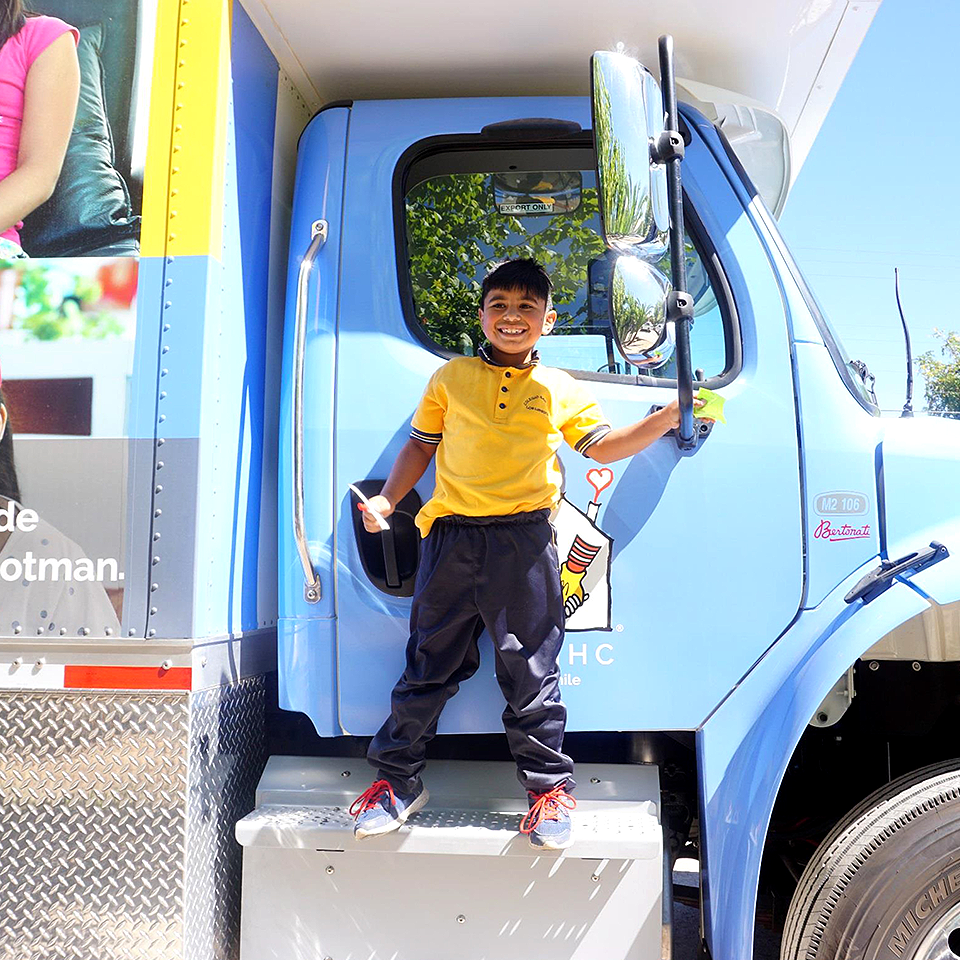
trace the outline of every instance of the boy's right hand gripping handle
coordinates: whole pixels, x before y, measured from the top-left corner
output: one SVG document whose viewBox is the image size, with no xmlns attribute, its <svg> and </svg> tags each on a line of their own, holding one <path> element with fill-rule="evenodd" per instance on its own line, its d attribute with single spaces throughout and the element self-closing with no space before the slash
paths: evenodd
<svg viewBox="0 0 960 960">
<path fill-rule="evenodd" d="M 380 531 L 388 531 L 389 527 L 383 514 L 377 510 L 371 502 L 355 484 L 349 484 L 349 488 L 359 499 L 358 507 L 361 511 L 370 515 L 374 518 Z M 366 521 L 363 525 L 367 528 Z M 382 498 L 386 502 L 386 498 Z"/>
<path fill-rule="evenodd" d="M 369 533 L 379 532 L 382 540 L 385 579 L 387 586 L 396 588 L 401 586 L 401 582 L 397 560 L 394 532 L 383 516 L 363 493 L 351 483 L 350 488 L 361 501 L 356 505 L 364 514 L 364 521 L 366 521 L 366 515 L 370 515 L 376 519 L 378 531 L 370 531 L 364 522 L 364 529 Z"/>
</svg>

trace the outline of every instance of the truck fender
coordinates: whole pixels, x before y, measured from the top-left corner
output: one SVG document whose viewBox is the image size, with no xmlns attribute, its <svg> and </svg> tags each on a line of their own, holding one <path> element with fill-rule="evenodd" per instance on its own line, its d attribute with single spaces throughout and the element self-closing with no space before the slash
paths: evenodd
<svg viewBox="0 0 960 960">
<path fill-rule="evenodd" d="M 844 595 L 877 563 L 874 559 L 850 575 L 815 608 L 803 611 L 697 731 L 701 821 L 701 869 L 705 935 L 714 960 L 743 960 L 752 956 L 754 926 L 760 863 L 775 799 L 790 759 L 810 719 L 838 678 L 876 641 L 931 606 L 920 591 L 899 580 L 873 601 L 845 603 Z"/>
</svg>

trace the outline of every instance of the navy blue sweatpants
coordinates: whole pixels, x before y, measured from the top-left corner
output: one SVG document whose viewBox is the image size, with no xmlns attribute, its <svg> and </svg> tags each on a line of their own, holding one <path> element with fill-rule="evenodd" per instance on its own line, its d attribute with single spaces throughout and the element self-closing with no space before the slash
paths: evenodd
<svg viewBox="0 0 960 960">
<path fill-rule="evenodd" d="M 518 779 L 529 792 L 542 793 L 565 781 L 573 789 L 573 761 L 561 751 L 567 711 L 560 698 L 558 658 L 564 638 L 564 616 L 556 550 L 547 510 L 504 517 L 439 517 L 423 542 L 412 607 L 405 670 L 392 693 L 390 715 L 369 746 L 368 759 L 395 788 L 407 793 L 416 788 L 425 760 L 426 743 L 435 735 L 443 705 L 480 666 L 478 639 L 485 626 L 494 643 L 497 679 L 507 703 L 502 718 L 508 744 L 518 766 Z"/>
</svg>

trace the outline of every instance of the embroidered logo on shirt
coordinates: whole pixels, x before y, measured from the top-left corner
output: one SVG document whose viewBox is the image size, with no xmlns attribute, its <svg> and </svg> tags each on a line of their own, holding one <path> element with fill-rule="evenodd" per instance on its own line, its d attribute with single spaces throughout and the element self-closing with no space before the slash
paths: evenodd
<svg viewBox="0 0 960 960">
<path fill-rule="evenodd" d="M 527 409 L 549 416 L 548 410 L 544 408 L 548 405 L 547 399 L 542 395 L 538 394 L 529 397 L 524 400 L 524 405 Z"/>
</svg>

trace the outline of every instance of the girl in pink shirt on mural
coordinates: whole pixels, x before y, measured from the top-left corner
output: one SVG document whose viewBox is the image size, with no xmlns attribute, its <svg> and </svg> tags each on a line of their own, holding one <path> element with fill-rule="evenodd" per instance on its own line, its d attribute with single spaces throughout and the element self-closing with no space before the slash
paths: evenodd
<svg viewBox="0 0 960 960">
<path fill-rule="evenodd" d="M 0 0 L 0 260 L 23 255 L 18 232 L 23 218 L 49 198 L 56 185 L 73 126 L 79 91 L 80 76 L 76 48 L 79 36 L 77 29 L 54 17 L 25 15 L 21 0 Z"/>
</svg>

